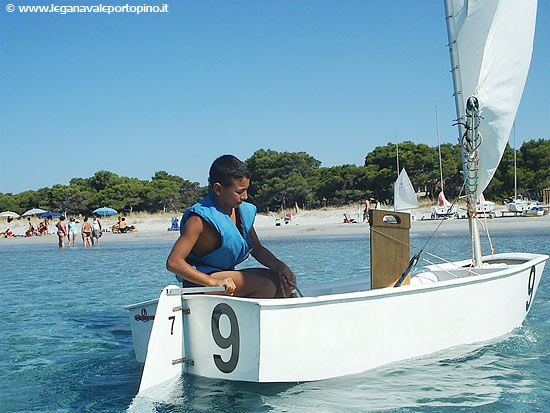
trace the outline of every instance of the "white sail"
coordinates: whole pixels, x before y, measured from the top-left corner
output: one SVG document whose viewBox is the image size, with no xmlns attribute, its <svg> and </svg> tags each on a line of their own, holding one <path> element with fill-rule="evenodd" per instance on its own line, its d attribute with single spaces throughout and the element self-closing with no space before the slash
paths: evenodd
<svg viewBox="0 0 550 413">
<path fill-rule="evenodd" d="M 537 6 L 537 0 L 447 0 L 448 24 L 450 46 L 452 50 L 453 70 L 458 117 L 464 116 L 464 109 L 467 99 L 474 94 L 479 100 L 482 119 L 479 130 L 482 136 L 482 142 L 479 148 L 479 165 L 476 195 L 480 195 L 490 182 L 500 161 L 510 134 L 523 91 L 531 61 Z"/>
<path fill-rule="evenodd" d="M 394 184 L 394 211 L 407 211 L 413 209 L 418 208 L 418 204 L 415 191 L 405 169 L 402 169 L 397 179 Z"/>
</svg>

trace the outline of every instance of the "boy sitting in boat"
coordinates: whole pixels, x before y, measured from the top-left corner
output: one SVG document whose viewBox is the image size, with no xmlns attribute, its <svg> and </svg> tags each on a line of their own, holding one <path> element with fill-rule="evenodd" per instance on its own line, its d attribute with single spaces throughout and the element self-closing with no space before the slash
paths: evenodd
<svg viewBox="0 0 550 413">
<path fill-rule="evenodd" d="M 180 234 L 168 258 L 166 266 L 169 271 L 173 272 L 184 287 L 197 286 L 225 286 L 225 294 L 244 297 L 267 298 L 289 296 L 296 283 L 296 277 L 286 264 L 279 260 L 261 244 L 253 227 L 257 207 L 245 201 L 250 181 L 250 174 L 245 164 L 232 155 L 224 155 L 215 160 L 210 169 L 209 177 L 210 193 L 202 200 L 186 211 L 181 219 Z M 250 254 L 267 268 L 250 268 L 235 270 L 235 266 L 245 260 Z"/>
</svg>

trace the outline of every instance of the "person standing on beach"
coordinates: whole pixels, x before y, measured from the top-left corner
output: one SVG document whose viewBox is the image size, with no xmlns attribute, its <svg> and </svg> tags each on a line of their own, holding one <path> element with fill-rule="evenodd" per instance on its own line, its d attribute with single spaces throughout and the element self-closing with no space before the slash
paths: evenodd
<svg viewBox="0 0 550 413">
<path fill-rule="evenodd" d="M 64 221 L 66 217 L 62 216 L 59 218 L 59 222 L 56 224 L 57 230 L 57 234 L 59 238 L 59 248 L 64 248 L 65 244 L 65 237 L 67 236 L 68 230 L 67 232 L 67 227 Z"/>
<path fill-rule="evenodd" d="M 296 283 L 296 277 L 286 264 L 279 260 L 261 244 L 253 226 L 257 207 L 245 201 L 250 181 L 250 174 L 245 164 L 232 155 L 224 155 L 215 160 L 211 167 L 209 176 L 210 192 L 203 200 L 194 205 L 184 213 L 181 221 L 180 234 L 167 260 L 166 266 L 185 287 L 194 286 L 225 286 L 225 294 L 243 297 L 268 298 L 289 296 Z M 250 254 L 268 268 L 249 268 L 235 271 L 235 266 L 245 260 Z"/>
<path fill-rule="evenodd" d="M 368 198 L 364 200 L 363 220 L 364 223 L 367 220 L 368 216 L 368 212 L 370 209 L 370 201 Z"/>
<path fill-rule="evenodd" d="M 92 247 L 92 224 L 88 221 L 88 217 L 84 217 L 83 222 L 83 224 L 81 230 L 82 230 L 83 248 L 86 248 L 87 246 Z"/>
<path fill-rule="evenodd" d="M 76 238 L 77 230 L 76 220 L 74 216 L 72 216 L 69 221 L 68 226 L 68 246 L 71 247 L 71 243 L 72 243 L 72 247 L 75 247 Z"/>
<path fill-rule="evenodd" d="M 92 238 L 92 244 L 93 246 L 95 240 L 97 242 L 97 246 L 100 246 L 100 238 L 102 234 L 102 226 L 98 216 L 94 215 L 92 222 L 92 227 L 93 231 Z"/>
</svg>

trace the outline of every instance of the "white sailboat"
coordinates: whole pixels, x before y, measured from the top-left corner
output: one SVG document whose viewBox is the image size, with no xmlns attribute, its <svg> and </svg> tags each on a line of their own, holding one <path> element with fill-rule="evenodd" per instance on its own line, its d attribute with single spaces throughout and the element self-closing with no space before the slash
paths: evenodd
<svg viewBox="0 0 550 413">
<path fill-rule="evenodd" d="M 432 219 L 442 218 L 446 218 L 453 217 L 457 215 L 457 204 L 451 204 L 446 198 L 444 194 L 443 190 L 441 190 L 438 196 L 438 200 L 436 205 L 432 206 Z"/>
<path fill-rule="evenodd" d="M 341 281 L 301 285 L 303 297 L 283 299 L 252 299 L 223 296 L 184 294 L 190 290 L 169 286 L 165 288 L 158 299 L 129 306 L 136 356 L 145 361 L 140 388 L 140 393 L 183 373 L 223 379 L 256 382 L 292 382 L 318 380 L 352 374 L 393 362 L 423 355 L 459 345 L 493 339 L 508 333 L 521 325 L 532 306 L 548 255 L 526 253 L 505 253 L 482 257 L 474 202 L 489 182 L 500 160 L 522 93 L 530 61 L 537 5 L 535 0 L 446 0 L 446 10 L 456 103 L 463 151 L 469 226 L 473 241 L 473 259 L 431 265 L 412 270 L 421 254 L 415 255 L 402 274 L 410 277 L 410 284 L 402 283 L 398 272 L 394 288 L 371 288 L 368 280 L 362 277 Z M 399 228 L 408 228 L 407 215 L 389 211 L 373 211 L 373 216 L 388 231 L 398 229 L 382 219 L 389 214 L 396 217 Z M 374 235 L 395 240 L 372 223 L 371 243 Z M 370 277 L 377 277 L 379 270 L 373 267 Z M 392 260 L 393 249 L 387 248 L 388 260 Z"/>
<path fill-rule="evenodd" d="M 394 211 L 401 212 L 406 212 L 410 214 L 411 210 L 418 208 L 418 203 L 415 191 L 406 171 L 404 167 L 399 174 L 397 179 L 394 184 Z"/>
<path fill-rule="evenodd" d="M 397 212 L 406 212 L 410 214 L 412 209 L 417 209 L 418 205 L 416 193 L 404 167 L 400 172 L 398 139 L 396 133 L 396 169 L 398 172 L 398 176 L 394 184 L 394 206 L 393 210 Z"/>
</svg>

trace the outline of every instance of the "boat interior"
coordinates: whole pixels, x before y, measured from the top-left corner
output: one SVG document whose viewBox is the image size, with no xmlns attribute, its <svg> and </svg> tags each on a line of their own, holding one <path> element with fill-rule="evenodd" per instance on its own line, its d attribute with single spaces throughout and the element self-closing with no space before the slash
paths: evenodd
<svg viewBox="0 0 550 413">
<path fill-rule="evenodd" d="M 428 267 L 419 267 L 411 273 L 410 285 L 416 285 L 429 284 L 461 278 L 487 274 L 506 269 L 511 266 L 520 265 L 526 262 L 528 259 L 509 259 L 496 258 L 494 259 L 486 259 L 482 267 L 472 268 L 468 265 L 464 265 L 459 267 L 454 263 L 446 263 L 439 265 L 431 265 Z M 301 293 L 305 296 L 313 297 L 317 296 L 339 294 L 366 291 L 371 290 L 371 282 L 369 277 L 357 277 L 349 279 L 344 279 L 319 283 L 304 283 L 300 288 Z"/>
</svg>

